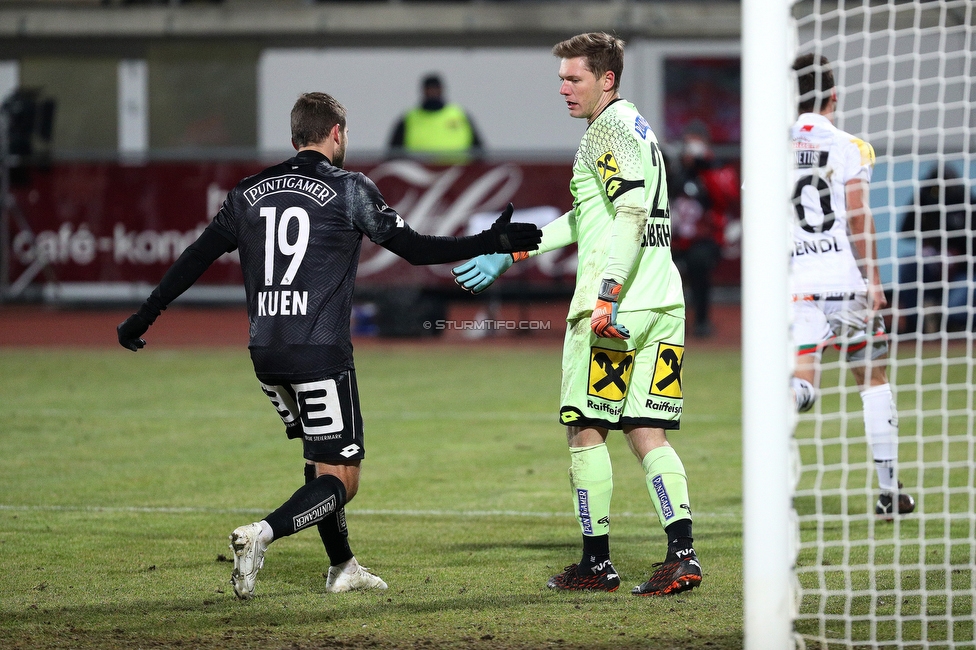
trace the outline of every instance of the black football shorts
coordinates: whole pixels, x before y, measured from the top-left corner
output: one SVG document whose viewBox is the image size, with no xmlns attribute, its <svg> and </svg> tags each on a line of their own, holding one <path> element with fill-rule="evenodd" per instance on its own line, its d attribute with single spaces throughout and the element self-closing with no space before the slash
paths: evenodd
<svg viewBox="0 0 976 650">
<path fill-rule="evenodd" d="M 280 385 L 261 384 L 263 390 L 275 407 L 285 426 L 289 438 L 302 438 L 305 458 L 310 461 L 327 463 L 363 459 L 365 455 L 363 428 L 355 370 L 348 370 L 341 373 L 315 381 Z"/>
</svg>

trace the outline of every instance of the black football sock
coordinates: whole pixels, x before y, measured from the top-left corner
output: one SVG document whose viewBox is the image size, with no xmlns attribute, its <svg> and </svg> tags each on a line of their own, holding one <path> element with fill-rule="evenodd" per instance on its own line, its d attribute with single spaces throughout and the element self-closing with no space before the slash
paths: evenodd
<svg viewBox="0 0 976 650">
<path fill-rule="evenodd" d="M 291 535 L 299 531 L 321 522 L 341 509 L 345 502 L 346 490 L 340 479 L 331 475 L 322 475 L 300 488 L 280 507 L 263 519 L 272 527 L 275 539 Z"/>
<path fill-rule="evenodd" d="M 670 524 L 665 530 L 668 537 L 668 549 L 667 554 L 669 559 L 676 558 L 682 558 L 687 555 L 689 551 L 693 550 L 692 519 L 681 519 Z"/>
<path fill-rule="evenodd" d="M 316 526 L 330 561 L 330 566 L 337 566 L 343 564 L 354 556 L 348 542 L 348 530 L 346 525 L 344 507 L 337 509 L 334 514 L 329 516 Z M 305 483 L 309 483 L 315 479 L 315 465 L 305 463 Z"/>
<path fill-rule="evenodd" d="M 582 576 L 592 574 L 594 569 L 598 569 L 610 559 L 609 540 L 609 535 L 588 536 L 584 534 L 583 539 L 583 553 L 582 558 L 577 568 L 577 573 Z"/>
</svg>

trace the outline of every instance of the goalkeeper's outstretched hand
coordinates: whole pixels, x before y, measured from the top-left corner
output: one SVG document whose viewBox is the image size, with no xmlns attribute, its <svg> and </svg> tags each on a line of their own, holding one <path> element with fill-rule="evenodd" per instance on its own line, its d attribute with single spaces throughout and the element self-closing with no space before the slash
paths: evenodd
<svg viewBox="0 0 976 650">
<path fill-rule="evenodd" d="M 616 322 L 619 295 L 622 285 L 611 279 L 603 279 L 597 301 L 591 317 L 591 330 L 600 338 L 630 339 L 630 334 L 626 327 Z"/>
<path fill-rule="evenodd" d="M 542 231 L 532 223 L 511 222 L 511 218 L 514 211 L 514 205 L 510 202 L 504 211 L 488 230 L 483 231 L 482 235 L 487 238 L 487 253 L 511 253 L 521 251 L 530 251 L 538 249 L 542 236 Z"/>
<path fill-rule="evenodd" d="M 146 341 L 141 337 L 148 329 L 151 323 L 143 316 L 139 313 L 135 313 L 117 326 L 117 332 L 119 343 L 124 347 L 133 351 L 137 351 L 146 345 Z"/>
<path fill-rule="evenodd" d="M 513 264 L 513 255 L 508 253 L 493 253 L 476 257 L 452 269 L 457 284 L 464 289 L 474 294 L 478 294 L 487 288 Z"/>
</svg>

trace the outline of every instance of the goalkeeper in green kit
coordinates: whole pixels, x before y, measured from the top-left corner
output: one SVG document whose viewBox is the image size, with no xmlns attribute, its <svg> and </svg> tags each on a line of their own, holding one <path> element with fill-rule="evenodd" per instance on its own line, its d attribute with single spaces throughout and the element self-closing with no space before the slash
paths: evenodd
<svg viewBox="0 0 976 650">
<path fill-rule="evenodd" d="M 663 158 L 655 136 L 634 105 L 620 98 L 618 92 L 623 63 L 623 41 L 602 32 L 579 35 L 556 45 L 552 51 L 559 61 L 560 92 L 572 117 L 587 119 L 588 126 L 575 157 L 571 186 L 574 208 L 543 228 L 543 239 L 537 252 L 482 255 L 454 269 L 457 284 L 479 294 L 515 262 L 576 242 L 579 258 L 575 290 L 568 315 L 562 362 L 560 422 L 566 426 L 571 460 L 570 482 L 583 545 L 582 559 L 548 580 L 548 587 L 563 590 L 616 591 L 621 580 L 611 562 L 609 541 L 612 468 L 606 442 L 610 430 L 622 430 L 645 472 L 648 492 L 668 539 L 666 558 L 632 593 L 640 596 L 675 594 L 699 586 L 703 574 L 693 547 L 690 501 L 684 466 L 667 439 L 667 431 L 678 430 L 682 408 L 682 371 L 685 319 L 682 285 L 670 252 L 670 216 Z"/>
</svg>

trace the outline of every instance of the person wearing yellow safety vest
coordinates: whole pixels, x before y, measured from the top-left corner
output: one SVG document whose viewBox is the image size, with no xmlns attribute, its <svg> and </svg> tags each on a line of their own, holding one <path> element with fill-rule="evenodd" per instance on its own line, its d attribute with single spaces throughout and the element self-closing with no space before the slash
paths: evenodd
<svg viewBox="0 0 976 650">
<path fill-rule="evenodd" d="M 408 111 L 397 123 L 390 140 L 391 155 L 419 155 L 434 162 L 447 163 L 461 163 L 480 156 L 483 152 L 482 141 L 471 119 L 460 105 L 444 102 L 442 81 L 437 74 L 429 74 L 422 81 L 422 105 Z"/>
</svg>

